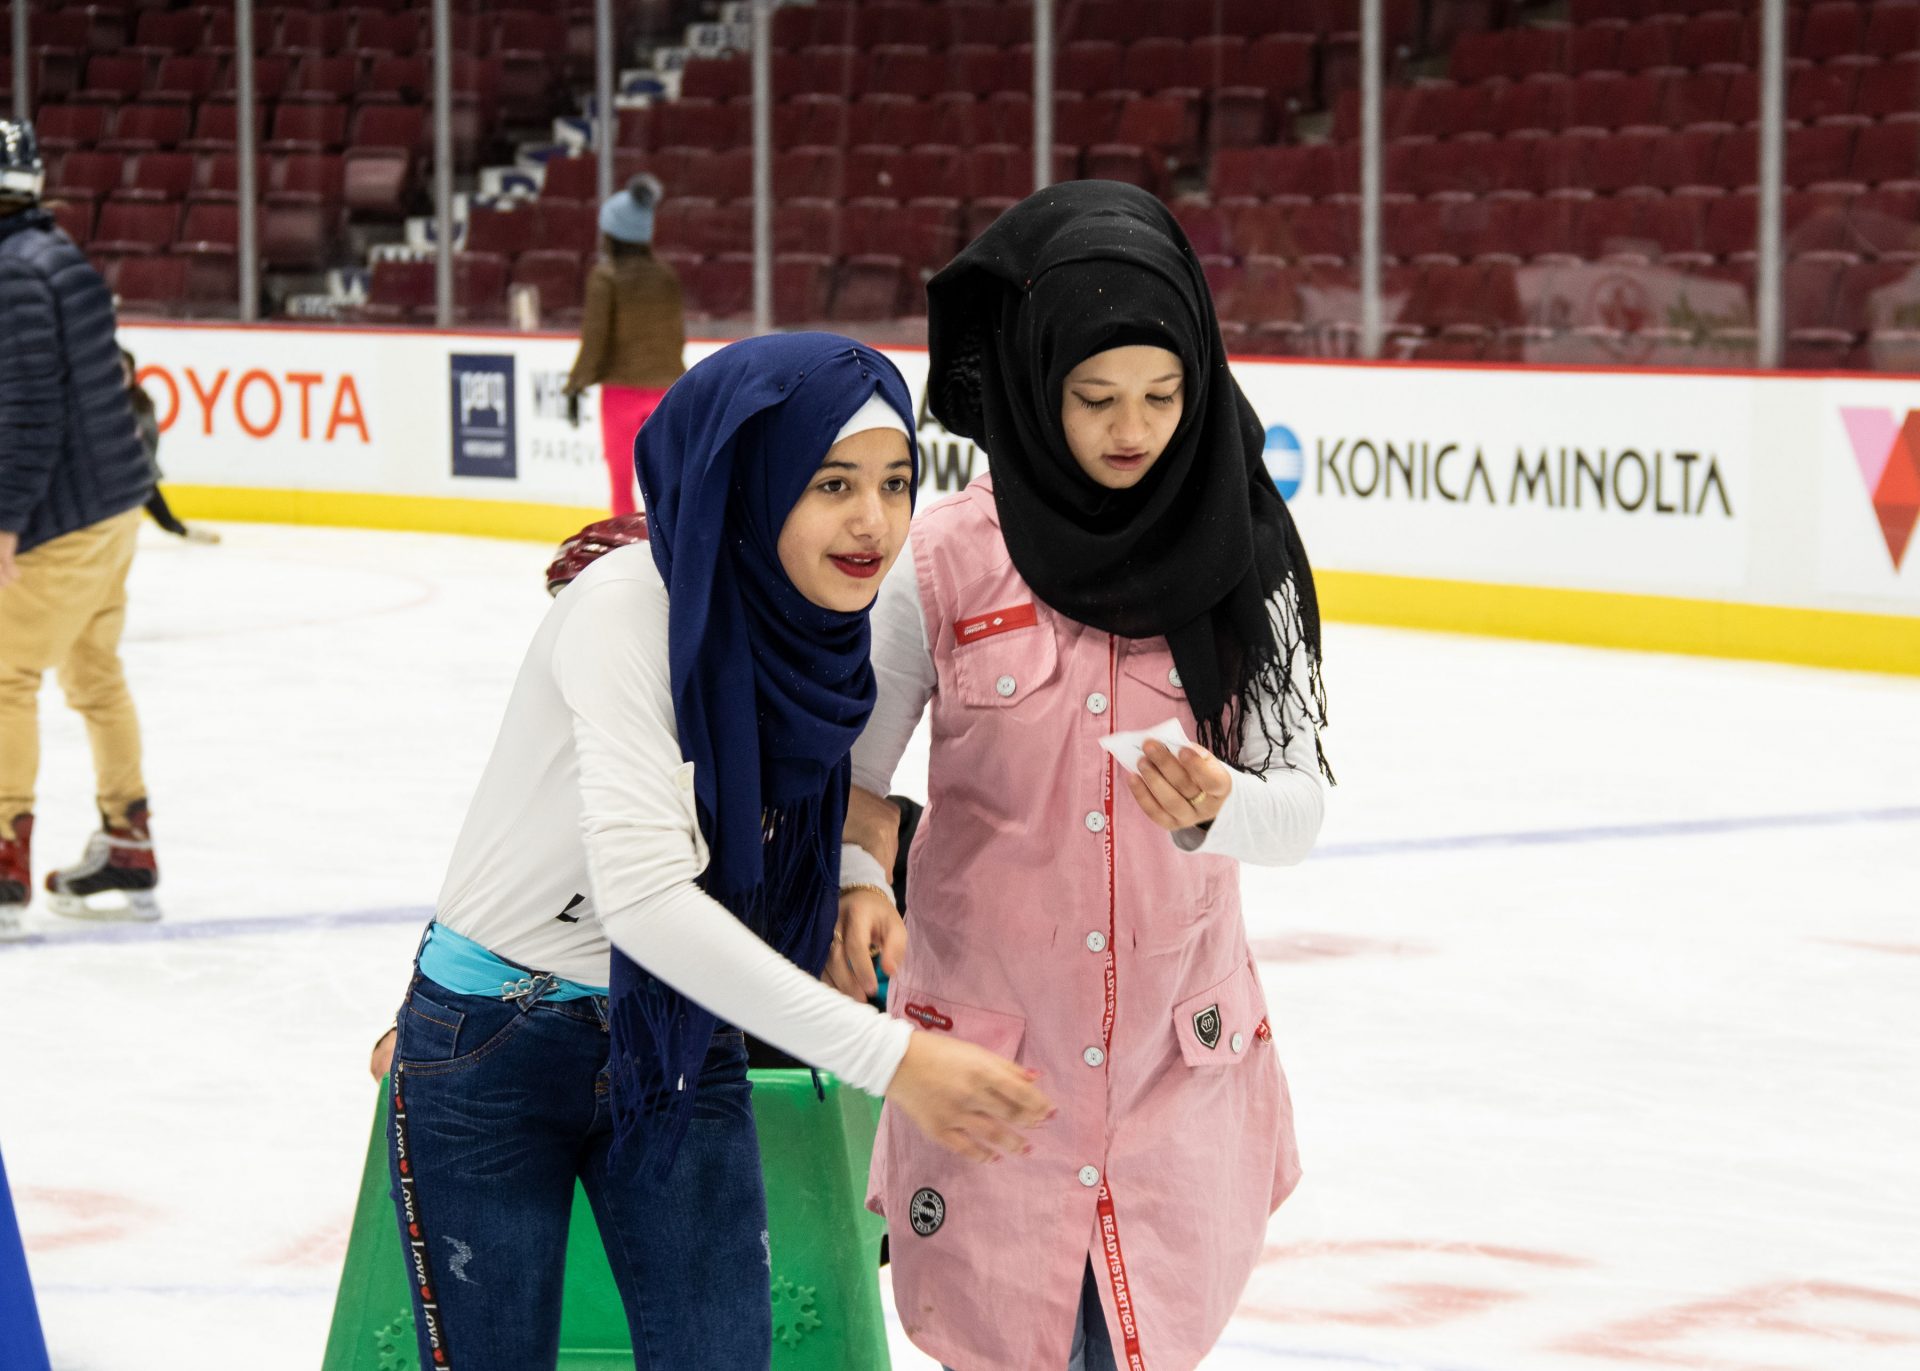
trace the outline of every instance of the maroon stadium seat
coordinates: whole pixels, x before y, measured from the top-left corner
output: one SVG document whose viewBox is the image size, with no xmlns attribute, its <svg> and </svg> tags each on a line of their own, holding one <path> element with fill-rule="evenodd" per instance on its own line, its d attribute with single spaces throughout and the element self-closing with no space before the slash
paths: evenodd
<svg viewBox="0 0 1920 1371">
<path fill-rule="evenodd" d="M 702 312 L 715 318 L 734 318 L 748 315 L 752 310 L 753 262 L 751 254 L 732 253 L 702 259 L 687 280 L 691 295 Z"/>
<path fill-rule="evenodd" d="M 1277 109 L 1307 99 L 1312 93 L 1315 73 L 1314 46 L 1310 39 L 1283 34 L 1270 34 L 1252 38 L 1246 60 L 1249 73 L 1259 73 L 1258 83 L 1268 89 Z"/>
<path fill-rule="evenodd" d="M 1790 55 L 1818 62 L 1861 51 L 1865 35 L 1864 23 L 1866 7 L 1851 0 L 1839 0 L 1835 3 L 1818 3 L 1809 8 L 1796 42 L 1790 42 Z"/>
<path fill-rule="evenodd" d="M 431 66 L 427 58 L 414 55 L 394 55 L 375 59 L 370 64 L 360 85 L 359 99 L 365 100 L 370 97 L 384 98 L 405 103 L 418 103 L 430 98 L 432 86 Z"/>
<path fill-rule="evenodd" d="M 1504 134 L 1531 129 L 1558 131 L 1569 124 L 1572 106 L 1572 81 L 1562 78 L 1538 79 L 1513 83 L 1498 90 L 1493 97 L 1489 127 L 1491 131 Z"/>
<path fill-rule="evenodd" d="M 96 147 L 106 135 L 111 109 L 106 105 L 79 104 L 42 106 L 37 115 L 35 125 L 40 144 L 47 152 L 78 148 L 91 149 Z"/>
<path fill-rule="evenodd" d="M 654 113 L 652 137 L 656 147 L 687 147 L 714 150 L 735 148 L 750 141 L 750 111 L 745 105 L 720 103 L 702 99 L 681 99 L 657 106 Z"/>
<path fill-rule="evenodd" d="M 934 129 L 935 108 L 931 102 L 896 94 L 872 94 L 862 97 L 847 107 L 844 141 L 849 145 L 876 144 L 893 144 L 903 146 L 936 140 Z"/>
<path fill-rule="evenodd" d="M 1056 61 L 1056 83 L 1061 91 L 1088 93 L 1119 88 L 1123 51 L 1119 43 L 1103 40 L 1068 42 L 1058 50 Z"/>
<path fill-rule="evenodd" d="M 1715 185 L 1715 171 L 1720 145 L 1724 138 L 1738 136 L 1731 130 L 1718 125 L 1671 132 L 1654 139 L 1648 150 L 1644 171 L 1648 184 L 1670 190 L 1685 186 Z"/>
<path fill-rule="evenodd" d="M 187 205 L 174 246 L 176 253 L 232 256 L 237 250 L 239 231 L 239 213 L 236 205 L 229 203 L 194 202 Z"/>
<path fill-rule="evenodd" d="M 1114 129 L 1113 140 L 1118 143 L 1132 144 L 1186 163 L 1197 161 L 1199 137 L 1199 106 L 1194 100 L 1163 94 L 1128 100 L 1122 107 Z"/>
<path fill-rule="evenodd" d="M 372 263 L 368 291 L 368 301 L 363 313 L 370 319 L 382 322 L 405 322 L 432 318 L 436 300 L 436 264 L 431 260 L 380 259 Z"/>
<path fill-rule="evenodd" d="M 1642 208 L 1641 230 L 1663 255 L 1675 253 L 1696 253 L 1704 250 L 1707 207 L 1712 201 L 1700 196 L 1680 195 L 1647 199 Z"/>
<path fill-rule="evenodd" d="M 597 190 L 597 158 L 587 155 L 550 158 L 545 164 L 540 197 L 574 201 L 581 201 L 595 198 Z"/>
<path fill-rule="evenodd" d="M 1643 253 L 1651 257 L 1657 247 L 1644 234 L 1642 225 L 1645 202 L 1640 196 L 1602 196 L 1589 201 L 1579 202 L 1576 208 L 1573 250 L 1580 256 L 1591 259 L 1626 253 Z"/>
<path fill-rule="evenodd" d="M 396 218 L 404 216 L 408 209 L 407 194 L 411 175 L 412 157 L 409 153 L 389 148 L 352 148 L 344 156 L 343 191 L 347 206 L 355 212 L 377 217 Z"/>
<path fill-rule="evenodd" d="M 114 136 L 100 144 L 103 149 L 130 152 L 169 149 L 187 140 L 191 125 L 191 112 L 185 104 L 168 103 L 164 104 L 134 104 L 121 108 L 114 122 Z"/>
<path fill-rule="evenodd" d="M 1612 71 L 1617 68 L 1621 41 L 1629 26 L 1625 20 L 1609 20 L 1582 24 L 1570 33 L 1568 43 L 1568 72 L 1575 74 Z"/>
<path fill-rule="evenodd" d="M 398 150 L 413 155 L 425 154 L 431 148 L 431 131 L 427 121 L 427 110 L 422 106 L 377 104 L 360 107 L 354 114 L 351 141 L 356 150 L 377 148 Z"/>
<path fill-rule="evenodd" d="M 122 309 L 131 314 L 168 315 L 177 312 L 184 304 L 187 292 L 187 261 L 183 258 L 167 255 L 130 258 L 120 263 L 113 277 L 113 285 Z"/>
<path fill-rule="evenodd" d="M 506 288 L 510 266 L 505 258 L 491 253 L 464 251 L 455 254 L 453 262 L 455 319 L 465 323 L 501 323 L 506 319 Z"/>
<path fill-rule="evenodd" d="M 845 322 L 869 322 L 893 318 L 901 312 L 906 277 L 901 259 L 895 255 L 869 254 L 850 257 L 840 267 L 834 287 L 830 318 Z"/>
<path fill-rule="evenodd" d="M 590 255 L 598 249 L 597 206 L 590 202 L 543 199 L 535 204 L 536 238 L 545 247 Z"/>
<path fill-rule="evenodd" d="M 738 147 L 688 161 L 681 177 L 670 180 L 664 177 L 670 192 L 709 197 L 719 200 L 735 199 L 751 194 L 752 160 L 750 148 Z"/>
<path fill-rule="evenodd" d="M 531 285 L 539 290 L 540 315 L 543 323 L 564 325 L 578 320 L 582 312 L 584 275 L 581 255 L 572 252 L 550 249 L 536 249 L 522 253 L 514 260 L 511 282 L 514 286 Z"/>
<path fill-rule="evenodd" d="M 1573 251 L 1575 215 L 1582 203 L 1558 197 L 1492 201 L 1494 240 L 1515 255 L 1527 259 L 1565 255 Z"/>
<path fill-rule="evenodd" d="M 1920 183 L 1920 121 L 1898 120 L 1884 122 L 1859 130 L 1852 152 L 1849 179 L 1871 185 Z"/>
<path fill-rule="evenodd" d="M 368 10 L 355 12 L 351 46 L 356 52 L 396 55 L 409 55 L 421 49 L 426 43 L 425 21 L 428 17 L 423 9 L 391 14 Z M 337 51 L 347 46 L 343 41 L 333 41 L 328 50 Z"/>
<path fill-rule="evenodd" d="M 774 216 L 774 247 L 776 252 L 812 252 L 835 256 L 841 252 L 841 225 L 843 206 L 839 198 L 828 198 L 824 194 L 799 196 L 783 200 Z"/>
<path fill-rule="evenodd" d="M 464 247 L 467 251 L 497 254 L 510 259 L 533 248 L 538 241 L 534 231 L 535 214 L 531 207 L 503 207 L 474 206 L 469 213 Z"/>
<path fill-rule="evenodd" d="M 181 216 L 178 204 L 110 201 L 101 209 L 94 233 L 90 251 L 111 256 L 125 256 L 158 253 L 172 245 Z"/>
<path fill-rule="evenodd" d="M 885 45 L 869 50 L 862 90 L 866 94 L 898 94 L 924 100 L 947 87 L 947 58 L 924 47 L 901 45 Z"/>
<path fill-rule="evenodd" d="M 1715 64 L 1744 65 L 1757 58 L 1757 53 L 1749 54 L 1745 48 L 1746 26 L 1743 16 L 1730 10 L 1720 10 L 1691 17 L 1680 29 L 1673 46 L 1673 59 L 1676 65 L 1696 69 Z"/>
<path fill-rule="evenodd" d="M 1870 256 L 1892 253 L 1920 253 L 1920 188 L 1879 188 L 1852 196 L 1848 206 L 1849 242 L 1854 249 Z"/>
<path fill-rule="evenodd" d="M 949 27 L 944 17 L 932 8 L 906 5 L 860 5 L 854 9 L 853 43 L 868 48 L 892 45 L 915 46 L 932 49 L 946 47 Z"/>
<path fill-rule="evenodd" d="M 119 55 L 95 55 L 87 62 L 85 83 L 76 98 L 113 104 L 135 99 L 145 86 L 148 65 L 142 58 Z"/>
<path fill-rule="evenodd" d="M 274 159 L 267 198 L 268 203 L 286 206 L 311 205 L 336 214 L 345 204 L 345 157 L 335 154 L 318 153 L 314 154 L 291 154 Z"/>
<path fill-rule="evenodd" d="M 53 215 L 57 226 L 79 245 L 85 247 L 91 239 L 96 206 L 92 200 L 70 200 L 49 198 L 44 205 Z"/>
<path fill-rule="evenodd" d="M 1824 118 L 1852 114 L 1861 68 L 1858 62 L 1834 62 L 1823 65 L 1801 67 L 1790 71 L 1786 116 L 1791 120 L 1808 124 Z"/>
<path fill-rule="evenodd" d="M 1632 125 L 1651 125 L 1663 121 L 1662 103 L 1665 91 L 1660 78 L 1644 74 L 1627 75 L 1622 73 L 1601 72 L 1585 74 L 1574 82 L 1568 119 L 1571 125 L 1618 129 Z"/>
<path fill-rule="evenodd" d="M 1920 109 L 1920 53 L 1908 53 L 1861 69 L 1855 100 L 1854 112 L 1871 118 L 1880 119 L 1912 114 Z M 1914 12 L 1920 15 L 1920 6 Z"/>
<path fill-rule="evenodd" d="M 186 199 L 193 189 L 197 171 L 195 155 L 189 153 L 165 151 L 141 153 L 127 169 L 124 187 L 117 193 L 121 199 L 157 201 L 180 201 Z"/>
<path fill-rule="evenodd" d="M 1754 252 L 1758 246 L 1758 196 L 1751 193 L 1729 194 L 1711 203 L 1706 215 L 1704 250 L 1717 257 Z"/>
<path fill-rule="evenodd" d="M 1635 72 L 1678 65 L 1677 47 L 1683 25 L 1673 16 L 1661 16 L 1634 24 L 1622 33 L 1615 55 L 1615 62 L 1621 70 Z"/>
<path fill-rule="evenodd" d="M 773 303 L 775 322 L 784 324 L 817 321 L 825 318 L 833 282 L 831 259 L 819 254 L 791 253 L 776 255 L 774 270 Z"/>
<path fill-rule="evenodd" d="M 796 197 L 824 197 L 838 200 L 844 193 L 844 154 L 838 147 L 803 146 L 776 153 L 773 170 L 774 191 L 777 200 L 784 201 Z"/>
<path fill-rule="evenodd" d="M 133 36 L 133 43 L 139 47 L 181 53 L 194 52 L 207 42 L 207 14 L 198 10 L 179 10 L 173 11 L 148 8 L 141 12 Z"/>
<path fill-rule="evenodd" d="M 349 110 L 345 105 L 316 104 L 283 104 L 275 110 L 271 137 L 264 147 L 270 152 L 303 152 L 336 151 L 345 145 Z"/>
<path fill-rule="evenodd" d="M 121 153 L 76 148 L 59 160 L 57 176 L 50 176 L 46 194 L 49 199 L 72 199 L 103 200 L 123 185 L 126 161 Z"/>
<path fill-rule="evenodd" d="M 190 55 L 175 54 L 163 58 L 147 88 L 146 97 L 151 100 L 177 100 L 192 104 L 209 97 L 213 92 L 219 77 L 220 65 L 218 59 L 204 54 Z"/>
</svg>

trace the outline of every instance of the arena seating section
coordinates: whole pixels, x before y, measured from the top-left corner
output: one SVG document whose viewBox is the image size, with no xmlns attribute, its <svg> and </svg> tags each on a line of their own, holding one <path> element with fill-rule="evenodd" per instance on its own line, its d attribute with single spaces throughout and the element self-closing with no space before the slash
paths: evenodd
<svg viewBox="0 0 1920 1371">
<path fill-rule="evenodd" d="M 1387 0 L 1385 291 L 1393 356 L 1736 365 L 1751 359 L 1757 226 L 1758 4 L 1753 0 Z M 1356 0 L 1059 0 L 1054 172 L 1135 181 L 1168 198 L 1203 257 L 1234 349 L 1276 355 L 1351 354 L 1358 331 L 1358 41 Z M 1031 184 L 1031 10 L 995 0 L 877 3 L 785 6 L 774 13 L 776 318 L 871 323 L 921 314 L 925 277 Z M 128 307 L 189 311 L 231 298 L 235 223 L 230 11 L 96 4 L 35 15 L 38 114 L 64 222 L 113 274 Z M 1920 0 L 1826 0 L 1789 9 L 1785 303 L 1790 365 L 1920 368 Z M 426 6 L 397 0 L 382 7 L 261 9 L 263 252 L 270 268 L 302 271 L 340 259 L 348 217 L 377 224 L 424 208 Z M 747 57 L 690 58 L 676 99 L 618 112 L 619 175 L 651 169 L 668 187 L 657 244 L 682 273 L 695 315 L 738 319 L 751 304 L 751 163 Z M 512 156 L 503 136 L 577 107 L 589 60 L 580 1 L 566 13 L 460 8 L 457 77 L 461 167 Z M 584 156 L 551 160 L 536 201 L 473 210 L 456 275 L 463 319 L 498 321 L 510 281 L 539 283 L 549 320 L 577 317 L 580 282 L 594 250 L 595 163 Z M 377 262 L 367 317 L 418 321 L 431 316 L 431 263 Z"/>
</svg>

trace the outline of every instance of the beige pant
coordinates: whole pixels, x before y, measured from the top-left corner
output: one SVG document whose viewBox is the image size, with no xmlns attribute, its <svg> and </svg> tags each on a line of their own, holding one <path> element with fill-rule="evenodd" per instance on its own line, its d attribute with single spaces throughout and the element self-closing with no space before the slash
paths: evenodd
<svg viewBox="0 0 1920 1371">
<path fill-rule="evenodd" d="M 139 508 L 44 543 L 17 557 L 19 580 L 0 590 L 0 826 L 32 810 L 39 759 L 37 700 L 45 670 L 54 668 L 70 705 L 86 720 L 95 767 L 98 802 L 103 811 L 119 818 L 129 802 L 145 797 L 138 723 L 118 654 L 127 603 L 126 582 L 142 512 Z"/>
</svg>

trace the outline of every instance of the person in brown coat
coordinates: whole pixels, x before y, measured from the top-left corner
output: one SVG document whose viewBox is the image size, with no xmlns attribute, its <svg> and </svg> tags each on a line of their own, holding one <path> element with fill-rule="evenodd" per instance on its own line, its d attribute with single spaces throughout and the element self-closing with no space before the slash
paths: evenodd
<svg viewBox="0 0 1920 1371">
<path fill-rule="evenodd" d="M 578 423 L 578 395 L 590 386 L 601 386 L 600 414 L 604 453 L 609 472 L 612 512 L 617 516 L 635 512 L 632 452 L 635 435 L 683 370 L 684 325 L 681 286 L 675 271 L 652 252 L 655 207 L 664 193 L 659 180 L 642 174 L 605 202 L 599 216 L 604 255 L 588 276 L 580 351 L 566 387 L 570 414 Z"/>
</svg>

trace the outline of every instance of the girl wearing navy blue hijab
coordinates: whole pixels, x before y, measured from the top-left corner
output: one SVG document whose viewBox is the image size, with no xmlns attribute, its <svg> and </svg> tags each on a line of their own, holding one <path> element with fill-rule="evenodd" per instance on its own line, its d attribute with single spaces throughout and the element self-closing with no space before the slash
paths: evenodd
<svg viewBox="0 0 1920 1371">
<path fill-rule="evenodd" d="M 745 1371 L 769 1365 L 771 1341 L 765 1206 L 741 1029 L 898 1105 L 930 1138 L 974 1158 L 1025 1149 L 1021 1133 L 1049 1110 L 1027 1072 L 971 1044 L 892 1021 L 821 983 L 842 901 L 840 837 L 849 788 L 849 753 L 874 704 L 867 610 L 904 540 L 917 481 L 911 399 L 895 367 L 877 352 L 835 335 L 801 334 L 738 342 L 698 365 L 673 387 L 634 445 L 652 538 L 603 554 L 558 595 L 530 649 L 464 827 L 399 1020 L 392 1076 L 392 1175 L 425 1366 L 553 1367 L 567 1226 L 576 1179 L 587 1189 L 634 1332 L 637 1366 Z"/>
</svg>

